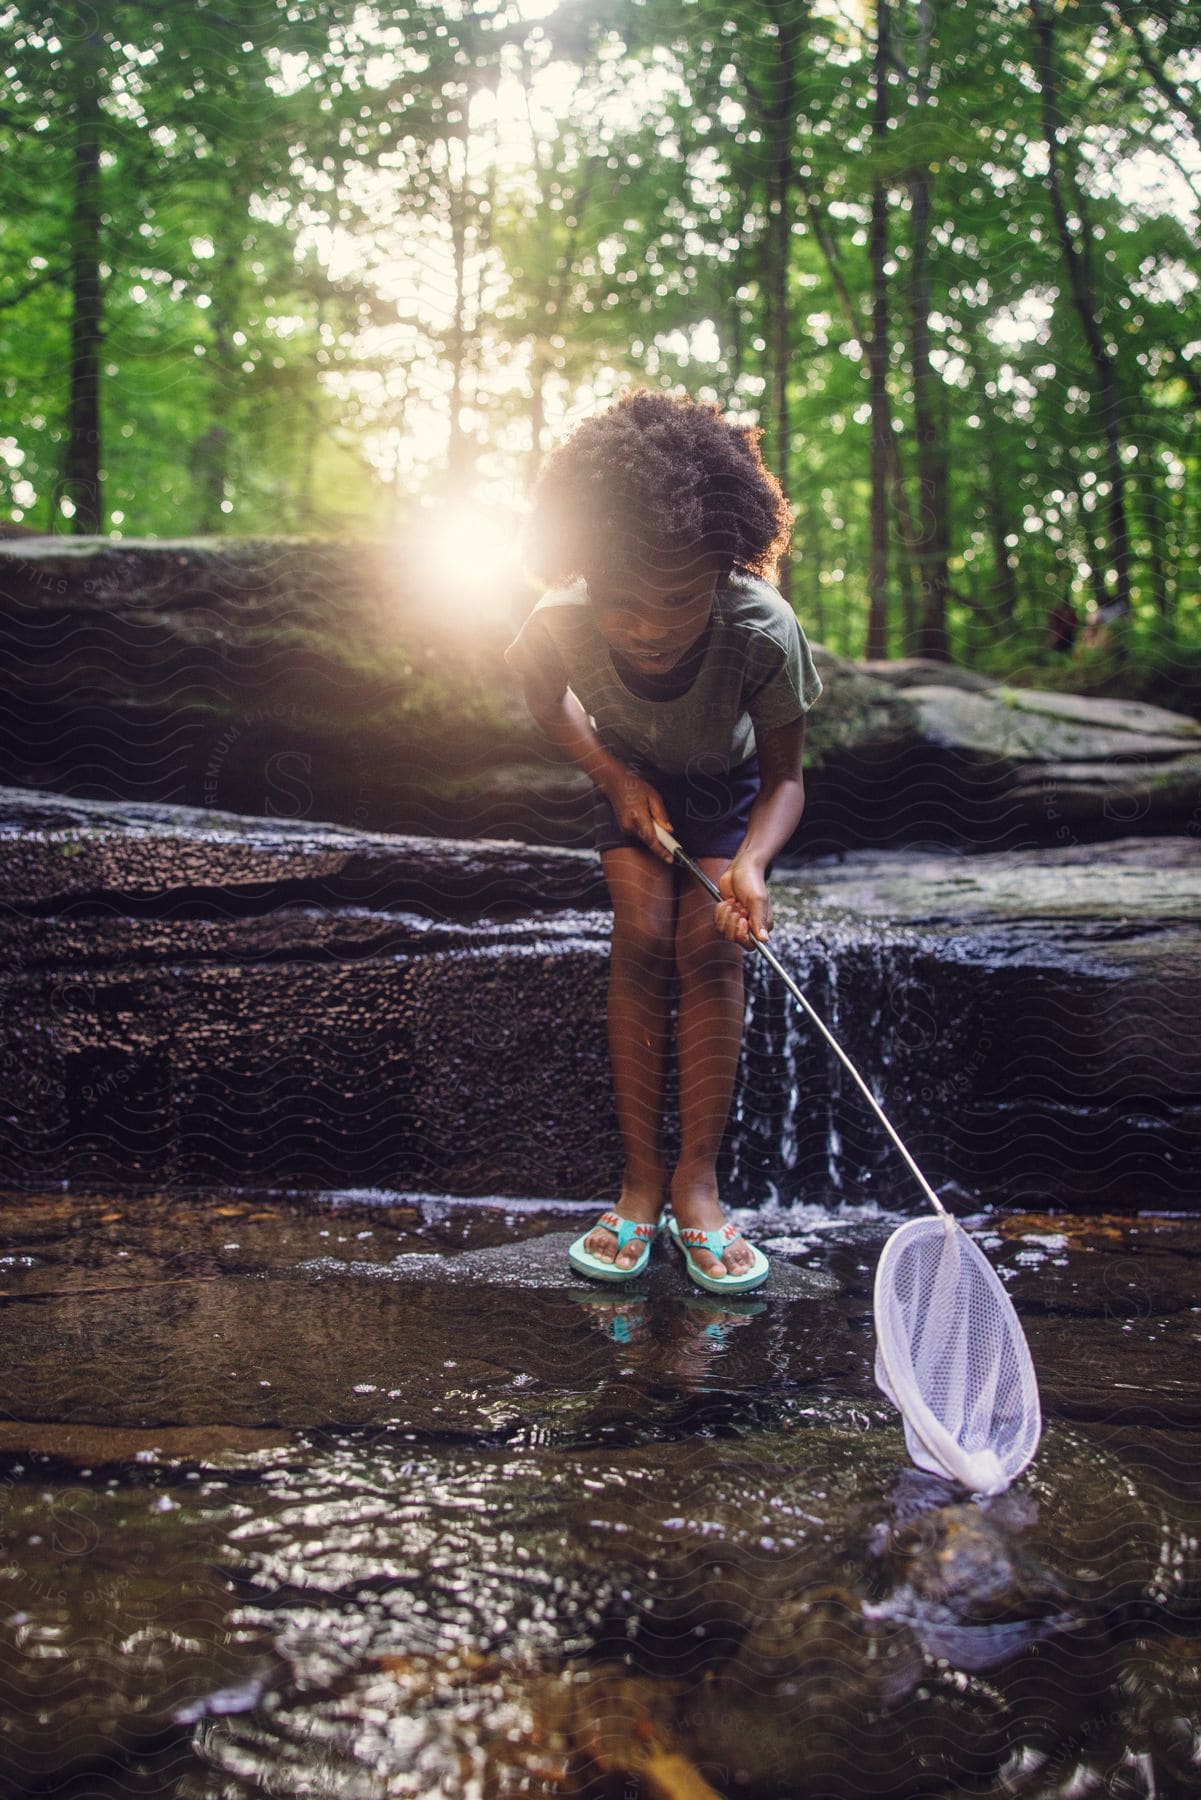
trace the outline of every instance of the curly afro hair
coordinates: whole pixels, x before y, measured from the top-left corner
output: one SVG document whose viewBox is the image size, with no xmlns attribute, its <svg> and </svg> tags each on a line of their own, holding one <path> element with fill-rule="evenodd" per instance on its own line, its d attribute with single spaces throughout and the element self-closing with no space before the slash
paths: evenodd
<svg viewBox="0 0 1201 1800">
<path fill-rule="evenodd" d="M 560 583 L 579 577 L 615 576 L 630 570 L 668 570 L 684 560 L 705 556 L 718 562 L 725 576 L 735 567 L 771 579 L 791 536 L 793 513 L 776 480 L 764 466 L 759 448 L 761 429 L 728 424 L 717 407 L 644 389 L 626 393 L 604 413 L 583 424 L 549 459 L 534 489 L 532 512 L 526 531 L 526 559 L 543 579 Z"/>
</svg>

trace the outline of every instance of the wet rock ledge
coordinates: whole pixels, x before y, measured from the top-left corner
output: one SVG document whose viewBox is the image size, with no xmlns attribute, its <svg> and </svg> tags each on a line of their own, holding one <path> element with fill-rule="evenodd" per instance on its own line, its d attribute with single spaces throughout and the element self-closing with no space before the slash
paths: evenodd
<svg viewBox="0 0 1201 1800">
<path fill-rule="evenodd" d="M 609 1196 L 618 1172 L 617 1135 L 609 1098 L 604 1022 L 608 922 L 596 858 L 566 849 L 397 837 L 189 809 L 0 790 L 0 922 L 4 951 L 0 1180 L 18 1186 L 66 1181 L 133 1188 L 213 1180 L 571 1197 Z M 980 856 L 868 854 L 786 872 L 778 882 L 778 949 L 863 1070 L 933 1180 L 1025 1204 L 1189 1205 L 1201 1163 L 1201 964 L 1196 880 L 1201 844 L 1183 836 Z M 909 1205 L 913 1195 L 888 1144 L 774 980 L 755 963 L 736 1112 L 727 1135 L 726 1184 L 738 1203 L 861 1195 Z"/>
<path fill-rule="evenodd" d="M 411 547 L 289 541 L 122 542 L 47 537 L 0 543 L 0 653 L 9 680 L 0 725 L 0 780 L 86 798 L 148 800 L 280 817 L 332 819 L 364 829 L 582 844 L 590 815 L 587 782 L 551 752 L 529 722 L 501 654 L 534 593 L 500 593 L 493 609 L 459 605 L 415 576 Z M 810 803 L 800 845 L 806 855 L 916 842 L 998 849 L 1193 830 L 1201 823 L 1201 723 L 1164 707 L 1007 687 L 940 663 L 845 663 L 819 647 L 814 651 L 827 688 L 808 725 Z"/>
</svg>

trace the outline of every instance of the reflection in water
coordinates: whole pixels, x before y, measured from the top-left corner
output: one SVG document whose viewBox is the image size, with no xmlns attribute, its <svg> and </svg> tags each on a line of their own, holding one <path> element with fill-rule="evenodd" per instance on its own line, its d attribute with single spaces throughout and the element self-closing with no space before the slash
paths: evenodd
<svg viewBox="0 0 1201 1800">
<path fill-rule="evenodd" d="M 264 1197 L 169 1209 L 24 1208 L 6 1223 L 16 1256 L 0 1318 L 11 1418 L 0 1427 L 6 1555 L 0 1609 L 7 1694 L 5 1794 L 338 1795 L 846 1795 L 1197 1795 L 1201 1698 L 1194 1632 L 1201 1606 L 1194 1386 L 1196 1227 L 997 1220 L 994 1256 L 1026 1317 L 1051 1421 L 1042 1452 L 1017 1490 L 982 1506 L 906 1465 L 898 1422 L 871 1383 L 870 1272 L 894 1218 L 784 1212 L 770 1222 L 777 1267 L 768 1288 L 744 1299 L 699 1294 L 664 1256 L 631 1288 L 600 1291 L 564 1274 L 563 1251 L 579 1222 L 494 1209 L 408 1207 L 399 1228 L 377 1204 L 329 1209 Z"/>
</svg>

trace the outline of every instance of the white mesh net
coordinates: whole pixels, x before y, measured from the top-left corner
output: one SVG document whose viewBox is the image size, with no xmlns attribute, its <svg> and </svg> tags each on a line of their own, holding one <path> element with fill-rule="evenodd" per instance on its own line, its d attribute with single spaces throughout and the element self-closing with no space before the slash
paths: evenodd
<svg viewBox="0 0 1201 1800">
<path fill-rule="evenodd" d="M 918 1467 L 956 1480 L 976 1494 L 1004 1492 L 1032 1459 L 1042 1430 L 1037 1383 L 1021 1324 L 998 1277 L 978 1247 L 950 1218 L 928 1217 L 905 1224 L 890 1237 L 882 1253 L 875 1280 L 876 1383 L 902 1413 L 908 1452 Z"/>
</svg>

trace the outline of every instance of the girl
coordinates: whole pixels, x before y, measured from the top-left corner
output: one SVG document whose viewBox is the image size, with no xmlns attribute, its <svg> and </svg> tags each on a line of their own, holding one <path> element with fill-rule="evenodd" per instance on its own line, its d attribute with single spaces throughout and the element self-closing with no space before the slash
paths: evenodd
<svg viewBox="0 0 1201 1800">
<path fill-rule="evenodd" d="M 614 911 L 608 1013 L 614 1096 L 627 1161 L 620 1200 L 568 1253 L 577 1270 L 611 1281 L 630 1279 L 645 1267 L 668 1190 L 660 1137 L 664 1062 L 674 974 L 679 983 L 677 1043 L 681 1148 L 670 1182 L 671 1227 L 695 1282 L 718 1292 L 742 1291 L 767 1279 L 769 1263 L 725 1218 L 717 1190 L 716 1161 L 730 1104 L 743 1023 L 743 946 L 771 930 L 768 869 L 802 815 L 804 714 L 822 692 L 807 643 L 792 611 L 766 579 L 790 538 L 792 511 L 760 458 L 758 429 L 729 426 L 716 408 L 640 390 L 581 427 L 550 459 L 535 490 L 527 541 L 533 567 L 558 585 L 543 596 L 506 652 L 538 725 L 595 783 L 595 836 Z M 665 825 L 721 888 L 719 906 L 673 864 L 654 830 Z"/>
</svg>

